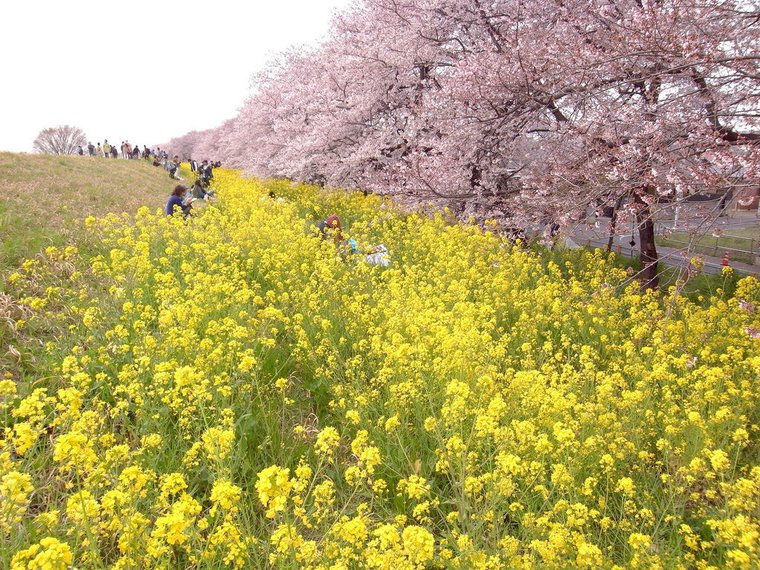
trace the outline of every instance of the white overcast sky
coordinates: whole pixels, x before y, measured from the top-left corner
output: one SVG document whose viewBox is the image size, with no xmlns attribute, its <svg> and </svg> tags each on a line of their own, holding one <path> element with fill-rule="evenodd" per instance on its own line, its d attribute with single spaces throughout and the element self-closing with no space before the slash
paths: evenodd
<svg viewBox="0 0 760 570">
<path fill-rule="evenodd" d="M 350 6 L 351 0 L 281 0 L 147 1 L 13 0 L 3 3 L 0 48 L 2 56 L 0 91 L 0 150 L 31 151 L 34 138 L 42 128 L 68 124 L 80 127 L 94 144 L 106 138 L 111 142 L 129 141 L 134 144 L 159 144 L 189 131 L 215 127 L 234 115 L 248 94 L 251 74 L 260 69 L 274 54 L 294 44 L 314 44 L 325 37 L 333 11 Z"/>
</svg>

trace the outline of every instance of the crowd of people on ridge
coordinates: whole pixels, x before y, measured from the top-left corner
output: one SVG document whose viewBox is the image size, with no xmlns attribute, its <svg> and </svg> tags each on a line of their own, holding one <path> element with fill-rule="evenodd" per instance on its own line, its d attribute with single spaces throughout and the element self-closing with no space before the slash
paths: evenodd
<svg viewBox="0 0 760 570">
<path fill-rule="evenodd" d="M 211 182 L 214 177 L 213 170 L 222 166 L 219 161 L 203 160 L 200 164 L 190 157 L 187 161 L 196 179 L 191 187 L 181 184 L 175 186 L 164 207 L 165 214 L 171 216 L 180 211 L 185 219 L 192 214 L 192 203 L 198 200 L 208 200 L 214 197 L 214 191 L 210 188 Z M 180 160 L 178 154 L 170 158 L 168 152 L 160 148 L 150 149 L 145 145 L 141 151 L 138 144 L 133 146 L 127 141 L 122 141 L 119 149 L 104 139 L 104 144 L 88 142 L 86 153 L 92 157 L 117 158 L 128 160 L 144 159 L 152 161 L 153 166 L 163 166 L 172 179 L 182 180 L 179 175 Z M 338 216 L 333 214 L 315 224 L 318 234 L 325 240 L 332 238 L 343 251 L 352 254 L 363 253 L 367 262 L 384 266 L 389 264 L 388 252 L 384 245 L 370 247 L 361 253 L 356 240 L 343 237 L 341 222 Z M 283 200 L 270 191 L 267 198 L 277 201 Z M 77 154 L 85 156 L 85 148 L 80 145 L 77 149 Z"/>
<path fill-rule="evenodd" d="M 151 149 L 144 145 L 142 151 L 138 145 L 131 145 L 128 140 L 122 142 L 119 147 L 110 144 L 106 138 L 102 145 L 99 141 L 95 146 L 92 142 L 88 142 L 86 149 L 80 144 L 77 148 L 76 153 L 81 156 L 87 155 L 94 157 L 133 159 L 142 159 L 151 160 L 154 166 L 162 166 L 168 171 L 171 178 L 179 179 L 178 174 L 180 161 L 179 156 L 175 155 L 170 159 L 168 152 L 159 147 Z M 196 173 L 202 184 L 207 187 L 213 177 L 213 168 L 222 166 L 220 162 L 203 160 L 200 166 L 195 159 L 188 159 L 192 172 Z"/>
<path fill-rule="evenodd" d="M 192 209 L 192 203 L 197 200 L 208 200 L 214 197 L 215 193 L 210 187 L 213 176 L 213 168 L 222 166 L 220 162 L 211 162 L 207 160 L 203 160 L 200 165 L 193 159 L 189 160 L 191 172 L 196 175 L 195 181 L 190 189 L 182 184 L 176 185 L 165 206 L 165 213 L 170 216 L 180 209 L 184 217 L 190 216 Z M 180 161 L 176 154 L 169 162 L 168 156 L 163 158 L 165 167 L 169 171 L 170 177 L 181 180 L 178 174 Z M 153 165 L 158 165 L 158 158 Z"/>
<path fill-rule="evenodd" d="M 144 146 L 142 150 L 136 145 L 132 145 L 127 141 L 122 141 L 120 147 L 109 144 L 106 138 L 102 145 L 99 141 L 96 146 L 92 142 L 88 142 L 86 149 L 82 145 L 78 145 L 77 152 L 80 156 L 87 154 L 90 156 L 95 157 L 131 159 L 148 158 L 156 155 L 160 148 L 155 151 Z"/>
<path fill-rule="evenodd" d="M 179 175 L 180 158 L 176 154 L 170 158 L 167 151 L 158 147 L 151 149 L 144 145 L 141 151 L 139 145 L 131 145 L 128 140 L 123 141 L 119 147 L 110 144 L 106 138 L 103 142 L 95 144 L 88 142 L 86 149 L 81 145 L 77 146 L 76 154 L 82 156 L 86 154 L 91 157 L 120 158 L 127 160 L 145 159 L 152 162 L 153 166 L 164 168 L 172 179 L 183 180 Z M 192 189 L 191 196 L 184 197 L 188 188 L 181 185 L 177 186 L 168 203 L 165 208 L 165 212 L 169 215 L 173 214 L 174 205 L 180 206 L 184 214 L 188 215 L 190 211 L 190 202 L 197 199 L 207 199 L 214 194 L 210 187 L 213 176 L 213 169 L 221 166 L 221 162 L 204 160 L 199 164 L 195 159 L 189 158 L 188 162 L 191 170 L 197 177 Z M 176 201 L 179 197 L 183 198 L 181 204 Z M 178 193 L 180 188 L 184 188 L 184 192 Z"/>
</svg>

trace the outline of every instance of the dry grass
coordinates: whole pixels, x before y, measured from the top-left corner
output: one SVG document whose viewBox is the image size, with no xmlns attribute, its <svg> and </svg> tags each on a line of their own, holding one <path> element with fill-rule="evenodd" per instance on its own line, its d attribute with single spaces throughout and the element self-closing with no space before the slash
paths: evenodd
<svg viewBox="0 0 760 570">
<path fill-rule="evenodd" d="M 44 296 L 47 285 L 60 285 L 69 278 L 74 268 L 64 261 L 47 259 L 41 252 L 47 246 L 74 243 L 82 247 L 81 220 L 90 215 L 101 216 L 111 213 L 134 213 L 143 205 L 155 210 L 162 208 L 176 181 L 169 178 L 166 171 L 147 162 L 85 157 L 0 153 L 0 370 L 20 382 L 27 376 L 33 377 L 39 367 L 36 361 L 44 357 L 43 342 L 60 339 L 65 333 L 66 313 L 63 307 L 48 306 L 47 310 L 60 318 L 47 318 L 40 312 L 33 324 L 19 325 L 30 320 L 33 311 L 10 293 L 6 279 L 24 260 L 33 258 L 40 261 L 47 277 L 39 283 L 32 281 L 26 284 L 23 294 Z"/>
<path fill-rule="evenodd" d="M 39 250 L 49 245 L 58 245 L 74 241 L 78 226 L 76 222 L 90 215 L 100 216 L 109 213 L 135 212 L 139 207 L 161 208 L 176 182 L 170 179 L 166 171 L 142 160 L 132 161 L 86 157 L 0 153 L 0 273 L 18 265 L 21 259 L 34 256 Z"/>
</svg>

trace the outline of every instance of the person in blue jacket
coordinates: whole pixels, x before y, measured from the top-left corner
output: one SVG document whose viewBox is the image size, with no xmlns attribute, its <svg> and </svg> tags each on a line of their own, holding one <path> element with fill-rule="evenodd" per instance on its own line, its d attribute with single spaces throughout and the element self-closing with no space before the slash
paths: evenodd
<svg viewBox="0 0 760 570">
<path fill-rule="evenodd" d="M 186 199 L 187 187 L 183 185 L 177 185 L 174 189 L 166 204 L 165 209 L 166 215 L 173 215 L 177 209 L 182 211 L 183 214 L 186 218 L 190 213 L 192 207 L 190 202 L 193 200 Z"/>
</svg>

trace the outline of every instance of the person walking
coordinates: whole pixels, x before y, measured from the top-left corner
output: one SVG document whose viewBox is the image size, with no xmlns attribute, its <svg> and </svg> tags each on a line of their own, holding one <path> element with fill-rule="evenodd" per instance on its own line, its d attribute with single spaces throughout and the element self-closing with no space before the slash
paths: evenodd
<svg viewBox="0 0 760 570">
<path fill-rule="evenodd" d="M 88 153 L 91 157 L 95 155 L 95 149 L 94 145 L 90 142 L 89 141 L 87 146 L 88 150 Z"/>
<path fill-rule="evenodd" d="M 102 146 L 103 152 L 103 154 L 105 158 L 109 158 L 111 153 L 111 146 L 108 142 L 107 139 L 104 139 L 103 148 Z"/>
</svg>

